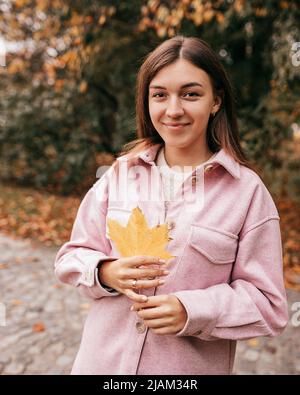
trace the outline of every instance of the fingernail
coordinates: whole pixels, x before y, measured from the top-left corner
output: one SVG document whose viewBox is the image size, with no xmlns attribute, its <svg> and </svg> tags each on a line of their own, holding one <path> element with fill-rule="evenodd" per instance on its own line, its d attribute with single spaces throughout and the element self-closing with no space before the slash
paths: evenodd
<svg viewBox="0 0 300 395">
<path fill-rule="evenodd" d="M 164 269 L 163 274 L 167 274 L 166 275 L 170 273 L 170 271 L 166 270 L 165 271 Z"/>
<path fill-rule="evenodd" d="M 132 312 L 134 309 L 134 307 L 132 305 L 130 309 Z"/>
<path fill-rule="evenodd" d="M 142 299 L 142 300 L 146 302 L 148 300 L 147 296 L 143 296 Z"/>
<path fill-rule="evenodd" d="M 160 285 L 165 283 L 165 280 L 159 280 L 159 283 Z"/>
<path fill-rule="evenodd" d="M 166 260 L 164 259 L 159 259 L 159 263 L 166 263 Z"/>
</svg>

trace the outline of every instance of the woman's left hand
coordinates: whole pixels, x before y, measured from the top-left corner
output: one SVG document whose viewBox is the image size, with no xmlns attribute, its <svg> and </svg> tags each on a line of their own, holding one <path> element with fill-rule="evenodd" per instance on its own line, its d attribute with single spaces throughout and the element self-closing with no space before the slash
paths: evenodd
<svg viewBox="0 0 300 395">
<path fill-rule="evenodd" d="M 172 295 L 158 295 L 154 296 L 148 296 L 148 301 L 141 303 L 134 303 L 131 309 L 133 311 L 137 311 L 137 315 L 143 320 L 145 325 L 151 329 L 156 334 L 175 334 L 183 329 L 187 320 L 187 313 L 185 308 L 176 296 Z"/>
</svg>

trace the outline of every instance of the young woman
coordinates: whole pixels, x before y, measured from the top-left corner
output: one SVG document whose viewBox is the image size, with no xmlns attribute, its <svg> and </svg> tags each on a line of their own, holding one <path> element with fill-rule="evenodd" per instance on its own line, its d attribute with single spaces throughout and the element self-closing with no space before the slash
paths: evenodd
<svg viewBox="0 0 300 395">
<path fill-rule="evenodd" d="M 136 94 L 137 140 L 126 145 L 124 150 L 114 163 L 87 193 L 80 205 L 70 239 L 58 252 L 55 263 L 55 272 L 60 281 L 76 286 L 81 293 L 93 300 L 85 325 L 80 347 L 71 374 L 231 374 L 233 366 L 236 341 L 261 336 L 275 336 L 282 332 L 288 321 L 287 305 L 282 269 L 282 249 L 278 213 L 272 198 L 262 181 L 246 160 L 240 145 L 231 89 L 227 76 L 216 55 L 204 41 L 194 37 L 177 36 L 164 42 L 148 55 L 138 73 Z M 167 223 L 170 238 L 165 249 L 174 257 L 164 262 L 156 256 L 143 255 L 121 256 L 108 230 L 108 219 L 114 219 L 125 227 L 135 207 L 141 210 L 149 228 Z"/>
</svg>

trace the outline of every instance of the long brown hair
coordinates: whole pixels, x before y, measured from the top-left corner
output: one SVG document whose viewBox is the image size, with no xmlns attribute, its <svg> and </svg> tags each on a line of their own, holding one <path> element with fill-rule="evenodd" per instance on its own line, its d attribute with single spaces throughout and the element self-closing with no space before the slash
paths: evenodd
<svg viewBox="0 0 300 395">
<path fill-rule="evenodd" d="M 136 127 L 137 139 L 125 144 L 119 154 L 119 156 L 128 154 L 128 158 L 150 146 L 159 143 L 165 143 L 154 127 L 150 118 L 148 100 L 148 93 L 150 82 L 161 69 L 179 59 L 185 59 L 197 67 L 205 71 L 210 77 L 214 94 L 220 96 L 222 100 L 221 106 L 215 116 L 209 118 L 207 129 L 207 142 L 209 149 L 213 152 L 217 152 L 222 148 L 235 159 L 238 163 L 257 171 L 254 165 L 250 164 L 244 153 L 239 140 L 239 134 L 231 84 L 222 65 L 214 52 L 204 40 L 196 37 L 187 37 L 179 35 L 163 42 L 147 55 L 138 72 L 136 84 Z"/>
</svg>

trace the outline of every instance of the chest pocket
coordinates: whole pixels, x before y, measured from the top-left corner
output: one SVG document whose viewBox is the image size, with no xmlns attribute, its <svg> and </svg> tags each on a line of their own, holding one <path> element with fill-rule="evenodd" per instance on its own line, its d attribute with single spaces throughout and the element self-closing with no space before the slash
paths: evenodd
<svg viewBox="0 0 300 395">
<path fill-rule="evenodd" d="M 225 231 L 209 227 L 192 225 L 191 233 L 189 238 L 188 243 L 192 250 L 196 251 L 206 258 L 212 263 L 217 264 L 229 264 L 234 262 L 235 260 L 238 243 L 238 236 Z"/>
<path fill-rule="evenodd" d="M 192 224 L 183 253 L 182 258 L 179 263 L 176 273 L 176 288 L 174 285 L 174 290 L 183 290 L 204 289 L 219 284 L 226 283 L 230 283 L 232 268 L 235 261 L 238 245 L 238 236 L 222 230 L 206 226 Z"/>
</svg>

